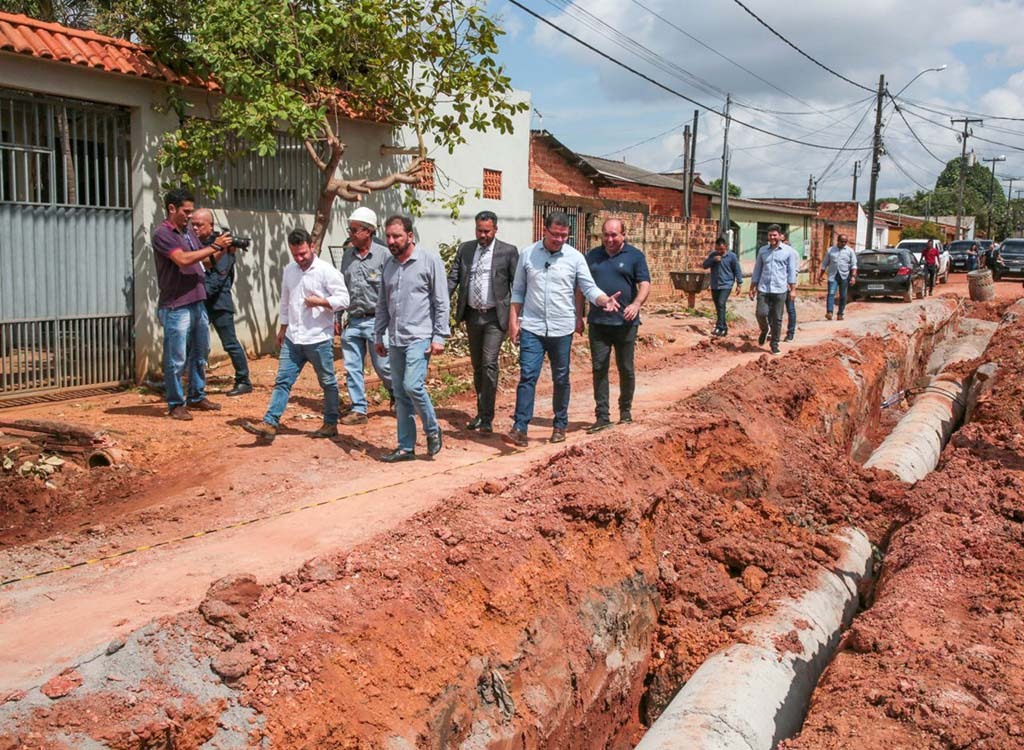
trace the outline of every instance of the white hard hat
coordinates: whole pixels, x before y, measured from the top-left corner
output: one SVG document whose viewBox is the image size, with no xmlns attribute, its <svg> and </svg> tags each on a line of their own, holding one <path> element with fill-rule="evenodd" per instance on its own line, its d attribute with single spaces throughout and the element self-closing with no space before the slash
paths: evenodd
<svg viewBox="0 0 1024 750">
<path fill-rule="evenodd" d="M 349 217 L 349 221 L 360 222 L 376 229 L 377 225 L 377 217 L 375 212 L 371 209 L 364 206 L 360 206 L 353 211 Z"/>
</svg>

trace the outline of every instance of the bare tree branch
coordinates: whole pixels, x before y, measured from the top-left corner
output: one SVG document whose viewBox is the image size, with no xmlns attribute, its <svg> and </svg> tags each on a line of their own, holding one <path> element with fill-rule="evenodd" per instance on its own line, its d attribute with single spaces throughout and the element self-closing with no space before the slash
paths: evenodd
<svg viewBox="0 0 1024 750">
<path fill-rule="evenodd" d="M 414 185 L 419 181 L 420 177 L 419 173 L 424 163 L 423 159 L 417 158 L 403 171 L 395 172 L 374 180 L 361 179 L 355 180 L 333 180 L 329 189 L 341 199 L 353 202 L 359 202 L 363 196 L 375 191 L 385 190 L 397 184 Z"/>
<path fill-rule="evenodd" d="M 326 173 L 327 168 L 327 164 L 319 157 L 311 140 L 307 139 L 304 141 L 307 152 L 320 172 Z"/>
</svg>

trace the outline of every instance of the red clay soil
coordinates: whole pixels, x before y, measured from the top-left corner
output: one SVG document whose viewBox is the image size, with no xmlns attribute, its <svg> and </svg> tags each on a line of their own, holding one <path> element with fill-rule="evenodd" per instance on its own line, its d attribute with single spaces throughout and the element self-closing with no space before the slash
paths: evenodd
<svg viewBox="0 0 1024 750">
<path fill-rule="evenodd" d="M 842 650 L 824 676 L 814 696 L 809 716 L 799 737 L 782 744 L 783 750 L 828 750 L 851 747 L 1016 749 L 1024 746 L 1024 442 L 1024 322 L 1024 308 L 1014 307 L 998 330 L 983 359 L 998 366 L 991 388 L 980 400 L 971 422 L 959 431 L 945 451 L 940 469 L 915 486 L 903 500 L 911 520 L 892 535 L 871 608 L 858 617 L 845 637 Z"/>
<path fill-rule="evenodd" d="M 481 483 L 348 554 L 316 559 L 274 585 L 259 587 L 246 576 L 215 585 L 198 611 L 160 623 L 146 659 L 163 667 L 132 692 L 131 712 L 121 712 L 122 692 L 83 687 L 48 707 L 11 711 L 0 735 L 0 748 L 55 746 L 70 715 L 77 734 L 118 747 L 195 747 L 218 730 L 235 732 L 236 746 L 254 746 L 263 738 L 278 748 L 624 748 L 632 746 L 679 686 L 713 650 L 732 641 L 739 625 L 769 609 L 777 598 L 798 592 L 840 553 L 832 535 L 840 525 L 860 524 L 877 543 L 906 518 L 903 487 L 851 462 L 847 454 L 861 426 L 876 420 L 883 389 L 915 377 L 927 358 L 929 331 L 923 325 L 910 337 L 894 329 L 888 336 L 813 348 L 781 358 L 763 357 L 668 410 L 646 439 L 623 444 L 609 439 L 571 447 L 511 484 Z M 211 669 L 233 689 L 231 704 L 256 713 L 240 726 L 223 718 L 222 696 L 199 701 L 180 684 L 190 669 L 212 677 Z"/>
</svg>

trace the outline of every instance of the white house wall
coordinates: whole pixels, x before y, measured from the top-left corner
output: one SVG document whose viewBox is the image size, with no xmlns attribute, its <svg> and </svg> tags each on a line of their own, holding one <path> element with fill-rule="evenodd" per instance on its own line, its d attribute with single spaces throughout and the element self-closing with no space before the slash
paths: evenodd
<svg viewBox="0 0 1024 750">
<path fill-rule="evenodd" d="M 0 86 L 126 107 L 131 111 L 132 191 L 136 376 L 140 378 L 159 369 L 162 333 L 156 318 L 157 287 L 150 238 L 153 228 L 163 220 L 162 189 L 156 160 L 163 134 L 176 128 L 177 116 L 153 108 L 163 100 L 165 88 L 157 82 L 0 52 Z M 528 186 L 529 150 L 529 118 L 525 113 L 515 118 L 514 134 L 468 132 L 469 141 L 451 154 L 436 148 L 431 154 L 437 165 L 436 194 L 441 195 L 461 185 L 470 189 L 459 220 L 452 220 L 447 211 L 426 202 L 424 215 L 414 222 L 419 243 L 429 246 L 473 237 L 472 215 L 481 210 L 492 210 L 499 215 L 499 236 L 521 247 L 529 243 L 532 230 L 532 191 Z M 285 236 L 294 226 L 313 227 L 312 205 L 309 213 L 261 212 L 231 209 L 214 211 L 217 223 L 253 240 L 251 251 L 239 253 L 235 294 L 237 331 L 244 348 L 258 355 L 275 351 L 281 271 L 290 259 Z M 409 157 L 381 158 L 380 147 L 385 144 L 402 145 L 385 125 L 351 121 L 342 123 L 341 137 L 347 146 L 342 176 L 376 178 L 402 165 Z M 324 256 L 345 242 L 348 213 L 356 206 L 339 200 L 335 205 L 324 246 Z M 395 189 L 371 194 L 364 201 L 381 217 L 401 212 L 402 190 Z M 502 171 L 502 200 L 476 198 L 472 192 L 482 187 L 482 170 L 486 168 Z M 191 91 L 201 113 L 206 94 Z M 216 335 L 212 337 L 214 359 L 222 355 Z M 405 142 L 412 146 L 416 138 L 406 133 Z"/>
</svg>

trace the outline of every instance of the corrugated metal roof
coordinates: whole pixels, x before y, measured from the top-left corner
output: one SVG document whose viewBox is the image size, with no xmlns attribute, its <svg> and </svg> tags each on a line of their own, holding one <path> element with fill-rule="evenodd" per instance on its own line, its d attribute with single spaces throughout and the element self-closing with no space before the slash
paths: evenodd
<svg viewBox="0 0 1024 750">
<path fill-rule="evenodd" d="M 20 14 L 0 13 L 0 50 L 87 67 L 108 72 L 158 80 L 172 84 L 216 88 L 215 84 L 205 82 L 195 76 L 178 74 L 152 58 L 146 48 L 128 41 L 38 20 Z"/>
</svg>

